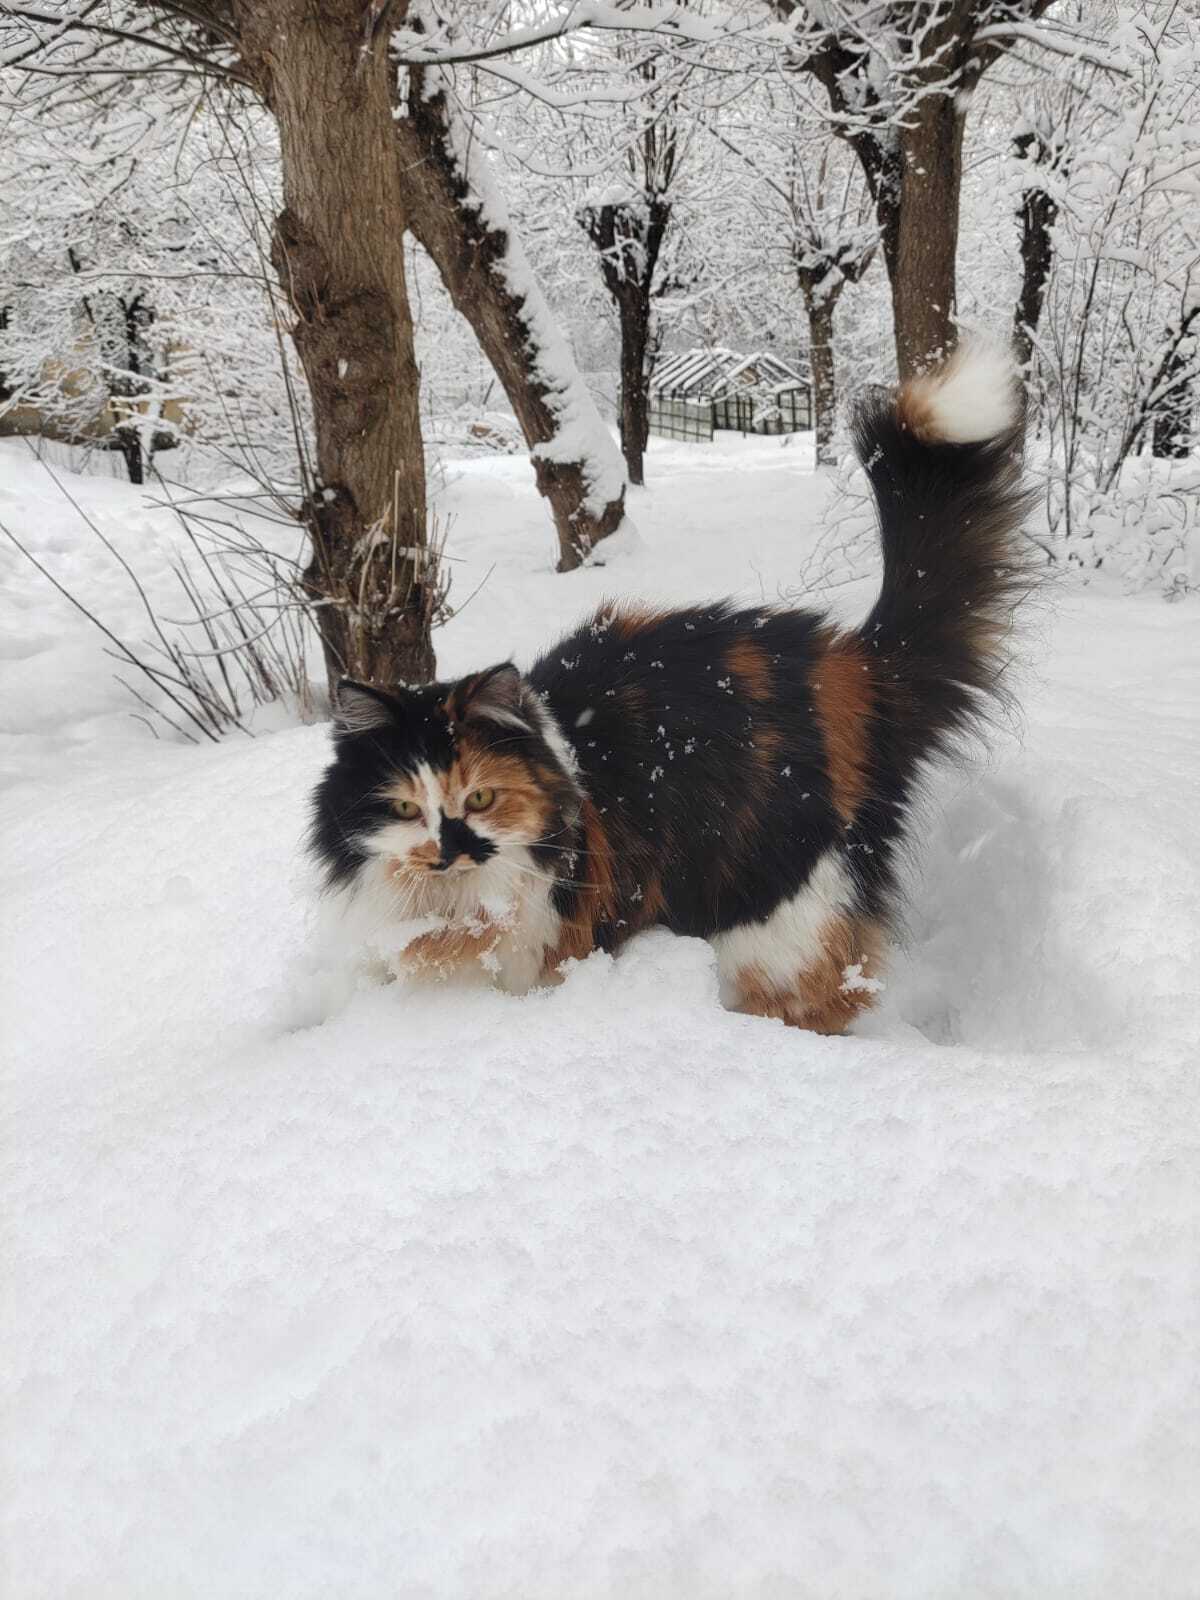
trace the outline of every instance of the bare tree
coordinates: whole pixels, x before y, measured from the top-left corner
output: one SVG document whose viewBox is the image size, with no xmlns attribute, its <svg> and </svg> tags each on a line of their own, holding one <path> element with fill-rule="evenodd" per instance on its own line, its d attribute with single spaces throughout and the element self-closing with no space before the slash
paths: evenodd
<svg viewBox="0 0 1200 1600">
<path fill-rule="evenodd" d="M 860 281 L 876 255 L 879 240 L 861 178 L 856 176 L 854 159 L 831 135 L 826 123 L 809 115 L 796 115 L 789 106 L 783 128 L 777 115 L 767 125 L 755 128 L 754 149 L 746 150 L 715 128 L 708 130 L 718 143 L 736 155 L 755 179 L 756 201 L 768 228 L 779 231 L 804 302 L 808 331 L 808 358 L 812 384 L 817 463 L 831 466 L 836 460 L 833 444 L 838 392 L 834 329 L 837 305 L 846 286 Z"/>
<path fill-rule="evenodd" d="M 577 565 L 624 517 L 621 464 L 526 264 L 444 73 L 413 71 L 402 100 L 381 23 L 424 25 L 418 4 L 364 7 L 360 0 L 195 0 L 147 0 L 143 6 L 105 9 L 82 3 L 54 14 L 23 6 L 8 10 L 29 33 L 7 56 L 10 63 L 73 76 L 110 73 L 115 47 L 137 52 L 123 73 L 140 70 L 212 75 L 248 88 L 272 111 L 279 129 L 284 206 L 275 224 L 271 260 L 294 316 L 292 334 L 310 390 L 317 470 L 301 511 L 313 545 L 307 576 L 331 682 L 345 672 L 368 681 L 420 680 L 432 675 L 431 596 L 417 372 L 403 250 L 406 227 L 425 245 L 500 376 L 532 448 L 537 484 L 553 509 L 563 569 Z"/>
<path fill-rule="evenodd" d="M 790 165 L 788 207 L 792 224 L 791 248 L 797 278 L 804 300 L 809 329 L 809 357 L 812 382 L 817 463 L 824 465 L 835 464 L 834 437 L 838 391 L 833 323 L 838 302 L 847 284 L 857 283 L 872 263 L 878 243 L 873 226 L 865 225 L 861 203 L 849 174 L 837 172 L 828 138 L 820 139 L 796 140 Z M 818 152 L 815 162 L 810 160 L 814 149 Z"/>
<path fill-rule="evenodd" d="M 815 6 L 807 0 L 774 0 L 779 15 L 809 24 L 797 34 L 796 63 L 825 88 L 834 129 L 857 154 L 872 198 L 891 290 L 898 371 L 906 379 L 932 362 L 955 344 L 956 265 L 964 120 L 969 99 L 984 72 L 1046 11 L 1052 0 L 899 0 L 881 5 L 848 0 Z"/>
<path fill-rule="evenodd" d="M 1195 63 L 1200 60 L 1200 18 L 1182 7 L 1165 5 L 1146 11 L 1109 94 L 1089 97 L 1073 131 L 1059 202 L 1055 255 L 1037 336 L 1038 360 L 1047 378 L 1045 408 L 1052 448 L 1046 475 L 1048 516 L 1069 560 L 1090 568 L 1118 555 L 1129 572 L 1164 571 L 1195 522 L 1195 493 L 1171 491 L 1171 473 L 1152 470 L 1152 454 L 1187 453 L 1192 391 L 1200 366 L 1200 230 L 1193 200 L 1198 132 Z"/>
<path fill-rule="evenodd" d="M 1178 318 L 1166 331 L 1163 354 L 1155 376 L 1152 439 L 1153 454 L 1161 459 L 1185 459 L 1190 455 L 1197 375 L 1200 370 L 1200 302 L 1182 305 Z"/>
<path fill-rule="evenodd" d="M 404 202 L 391 134 L 391 73 L 385 56 L 362 51 L 363 15 L 359 0 L 326 0 L 318 9 L 304 0 L 233 0 L 240 60 L 279 125 L 284 207 L 276 220 L 271 259 L 294 313 L 292 334 L 311 394 L 316 447 L 316 479 L 302 509 L 313 547 L 305 584 L 315 601 L 330 679 L 347 673 L 368 682 L 424 681 L 434 673 L 428 598 L 425 471 L 418 402 L 418 380 L 403 247 Z"/>
<path fill-rule="evenodd" d="M 1015 357 L 1022 370 L 1028 373 L 1053 261 L 1053 228 L 1058 216 L 1058 202 L 1047 178 L 1062 166 L 1063 146 L 1037 129 L 1029 128 L 1014 137 L 1014 149 L 1030 175 L 1022 187 L 1018 217 L 1020 230 L 1021 283 L 1014 312 L 1013 343 Z"/>
<path fill-rule="evenodd" d="M 428 679 L 433 673 L 424 462 L 419 422 L 418 381 L 403 254 L 404 207 L 392 130 L 392 72 L 384 55 L 363 53 L 363 9 L 358 0 L 198 0 L 183 7 L 170 0 L 148 0 L 143 7 L 62 7 L 57 17 L 29 7 L 9 8 L 30 31 L 30 44 L 8 55 L 9 64 L 34 65 L 41 78 L 92 81 L 95 93 L 112 93 L 113 79 L 165 71 L 186 83 L 199 75 L 251 89 L 276 118 L 280 142 L 283 206 L 275 221 L 271 259 L 292 314 L 291 334 L 310 389 L 316 465 L 300 511 L 312 545 L 304 582 L 320 633 L 331 686 L 345 673 L 378 684 Z"/>
<path fill-rule="evenodd" d="M 1054 228 L 1059 216 L 1060 198 L 1069 182 L 1071 150 L 1077 124 L 1095 89 L 1098 75 L 1093 67 L 1072 63 L 1066 73 L 1039 84 L 1034 92 L 1024 97 L 1024 123 L 1014 135 L 1012 145 L 1019 177 L 1020 199 L 1018 211 L 1021 281 L 1013 318 L 1013 349 L 1031 391 L 1037 335 L 1054 260 Z"/>
<path fill-rule="evenodd" d="M 636 103 L 640 126 L 625 148 L 623 178 L 609 183 L 578 206 L 576 217 L 598 253 L 603 283 L 617 310 L 620 342 L 619 426 L 622 449 L 630 482 L 644 485 L 644 458 L 649 436 L 649 388 L 659 344 L 653 322 L 654 300 L 671 286 L 674 278 L 660 274 L 660 260 L 673 216 L 671 193 L 681 158 L 684 136 L 680 123 L 678 87 L 672 87 L 664 97 L 655 95 L 660 66 L 654 53 L 641 55 L 632 65 L 632 75 L 651 91 Z"/>
</svg>

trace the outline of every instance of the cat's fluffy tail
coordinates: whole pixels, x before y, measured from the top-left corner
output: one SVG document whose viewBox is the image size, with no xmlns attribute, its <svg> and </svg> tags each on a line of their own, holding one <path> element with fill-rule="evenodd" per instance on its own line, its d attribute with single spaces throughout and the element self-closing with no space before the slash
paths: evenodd
<svg viewBox="0 0 1200 1600">
<path fill-rule="evenodd" d="M 939 746 L 974 723 L 989 696 L 1000 696 L 1013 608 L 1034 582 L 1019 526 L 1029 504 L 1019 473 L 1023 412 L 1011 362 L 990 344 L 965 344 L 943 367 L 904 384 L 895 395 L 868 399 L 859 408 L 853 428 L 856 450 L 870 480 L 878 509 L 884 568 L 880 597 L 859 632 L 881 687 L 888 687 L 893 713 L 924 733 L 921 744 Z"/>
</svg>

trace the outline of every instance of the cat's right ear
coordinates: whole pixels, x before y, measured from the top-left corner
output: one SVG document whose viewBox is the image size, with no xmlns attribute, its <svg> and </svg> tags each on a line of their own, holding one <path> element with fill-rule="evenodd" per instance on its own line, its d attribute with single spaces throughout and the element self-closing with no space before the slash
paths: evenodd
<svg viewBox="0 0 1200 1600">
<path fill-rule="evenodd" d="M 383 691 L 345 677 L 338 685 L 334 705 L 334 730 L 336 735 L 349 735 L 367 732 L 395 724 L 397 707 L 395 701 Z"/>
</svg>

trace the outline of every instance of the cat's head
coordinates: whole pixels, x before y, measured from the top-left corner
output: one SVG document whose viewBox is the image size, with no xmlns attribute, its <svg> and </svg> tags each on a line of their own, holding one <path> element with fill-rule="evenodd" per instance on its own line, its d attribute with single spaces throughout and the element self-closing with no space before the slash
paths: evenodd
<svg viewBox="0 0 1200 1600">
<path fill-rule="evenodd" d="M 465 877 L 494 860 L 521 864 L 567 847 L 579 814 L 580 799 L 572 754 L 545 705 L 510 662 L 457 681 L 387 691 L 344 679 L 337 696 L 334 759 L 316 790 L 311 843 L 331 886 L 350 882 L 370 861 L 381 862 L 397 880 L 430 884 L 437 878 L 465 889 Z"/>
</svg>

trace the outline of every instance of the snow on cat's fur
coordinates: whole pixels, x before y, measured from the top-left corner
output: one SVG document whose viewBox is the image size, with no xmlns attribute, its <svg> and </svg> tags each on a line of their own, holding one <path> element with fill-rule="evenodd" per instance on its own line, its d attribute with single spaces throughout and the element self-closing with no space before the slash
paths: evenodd
<svg viewBox="0 0 1200 1600">
<path fill-rule="evenodd" d="M 841 632 L 820 612 L 764 607 L 738 611 L 726 602 L 668 612 L 606 605 L 523 674 L 508 662 L 458 681 L 407 689 L 344 684 L 334 760 L 317 790 L 313 842 L 332 890 L 369 906 L 371 922 L 419 923 L 397 959 L 402 968 L 441 977 L 482 973 L 516 992 L 553 978 L 565 960 L 617 947 L 653 924 L 712 941 L 731 1005 L 825 1032 L 840 1032 L 873 997 L 897 894 L 896 859 L 920 769 L 976 719 L 984 696 L 995 692 L 1013 605 L 1027 584 L 1020 547 L 1019 414 L 1011 373 L 987 347 L 959 353 L 943 368 L 859 409 L 854 437 L 878 505 L 885 571 L 878 601 L 860 629 Z"/>
</svg>

